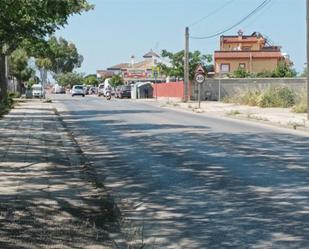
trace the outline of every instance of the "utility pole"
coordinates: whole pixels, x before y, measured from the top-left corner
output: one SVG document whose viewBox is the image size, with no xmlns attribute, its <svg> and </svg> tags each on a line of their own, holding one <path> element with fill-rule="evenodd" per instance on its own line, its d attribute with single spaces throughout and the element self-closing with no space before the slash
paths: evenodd
<svg viewBox="0 0 309 249">
<path fill-rule="evenodd" d="M 188 101 L 189 89 L 189 29 L 187 26 L 185 29 L 185 44 L 184 61 L 184 102 L 186 102 Z"/>
<path fill-rule="evenodd" d="M 306 22 L 307 34 L 306 38 L 307 42 L 307 120 L 309 120 L 309 0 L 306 0 Z"/>
<path fill-rule="evenodd" d="M 221 67 L 219 73 L 219 77 L 218 92 L 218 100 L 220 103 L 221 99 L 221 76 L 222 78 Z"/>
<path fill-rule="evenodd" d="M 157 68 L 155 68 L 153 75 L 154 73 L 154 79 L 156 94 L 156 102 L 158 99 L 158 94 L 157 81 L 158 71 L 157 73 Z"/>
</svg>

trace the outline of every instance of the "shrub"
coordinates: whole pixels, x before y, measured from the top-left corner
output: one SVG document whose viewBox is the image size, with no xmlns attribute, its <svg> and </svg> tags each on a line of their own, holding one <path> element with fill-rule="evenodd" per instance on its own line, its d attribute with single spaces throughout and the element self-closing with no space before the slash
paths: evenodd
<svg viewBox="0 0 309 249">
<path fill-rule="evenodd" d="M 292 90 L 287 87 L 270 87 L 263 91 L 262 94 L 259 96 L 258 101 L 258 106 L 263 108 L 268 107 L 281 107 L 285 108 L 294 106 L 295 105 L 296 99 L 296 95 Z"/>
<path fill-rule="evenodd" d="M 9 92 L 8 95 L 10 98 L 19 98 L 20 97 L 20 93 L 16 92 Z"/>
<path fill-rule="evenodd" d="M 255 89 L 251 90 L 249 89 L 240 91 L 235 95 L 224 98 L 224 102 L 231 103 L 235 103 L 245 105 L 264 107 L 281 107 L 285 108 L 295 106 L 297 96 L 292 90 L 287 87 L 270 87 L 264 90 Z"/>
<path fill-rule="evenodd" d="M 307 111 L 307 97 L 305 93 L 306 92 L 301 92 L 301 93 L 297 95 L 297 97 L 296 104 L 293 106 L 292 111 L 298 113 L 306 113 Z"/>
<path fill-rule="evenodd" d="M 293 108 L 292 111 L 296 113 L 306 113 L 307 111 L 307 104 L 305 103 L 298 103 L 300 104 L 296 104 Z"/>
<path fill-rule="evenodd" d="M 252 74 L 243 69 L 240 68 L 236 70 L 229 76 L 232 78 L 247 78 L 252 76 Z"/>
<path fill-rule="evenodd" d="M 265 71 L 257 73 L 256 76 L 258 78 L 269 78 L 274 77 L 274 72 L 270 71 L 266 71 L 265 69 Z"/>
<path fill-rule="evenodd" d="M 0 117 L 3 116 L 3 115 L 8 113 L 11 108 L 13 108 L 13 106 L 14 102 L 13 97 L 11 93 L 9 93 L 7 99 L 6 99 L 1 102 L 0 103 Z"/>
<path fill-rule="evenodd" d="M 258 99 L 261 93 L 261 91 L 256 89 L 257 90 L 252 90 L 248 92 L 247 96 L 245 94 L 244 98 L 246 99 L 247 98 L 247 105 L 252 106 L 256 106 L 258 103 Z"/>
<path fill-rule="evenodd" d="M 259 95 L 260 97 L 261 91 L 257 89 L 253 89 L 253 90 L 248 89 L 244 91 L 242 90 L 238 91 L 238 93 L 232 96 L 226 97 L 223 100 L 224 102 L 229 103 L 235 103 L 244 105 L 248 105 L 253 106 L 257 105 L 258 101 L 258 99 Z"/>
</svg>

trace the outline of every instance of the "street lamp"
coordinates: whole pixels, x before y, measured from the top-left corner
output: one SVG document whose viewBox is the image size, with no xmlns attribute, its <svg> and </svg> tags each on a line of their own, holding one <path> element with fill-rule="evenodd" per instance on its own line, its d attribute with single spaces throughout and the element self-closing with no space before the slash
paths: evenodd
<svg viewBox="0 0 309 249">
<path fill-rule="evenodd" d="M 220 103 L 221 100 L 221 80 L 222 74 L 221 69 L 220 67 L 219 73 L 219 77 L 218 92 L 218 99 Z"/>
</svg>

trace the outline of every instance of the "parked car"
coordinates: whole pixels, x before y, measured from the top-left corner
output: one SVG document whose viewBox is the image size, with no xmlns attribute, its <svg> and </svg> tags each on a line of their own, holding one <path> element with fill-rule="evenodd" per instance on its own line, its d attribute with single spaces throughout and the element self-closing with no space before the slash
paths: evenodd
<svg viewBox="0 0 309 249">
<path fill-rule="evenodd" d="M 131 98 L 131 86 L 129 85 L 122 85 L 118 87 L 117 86 L 115 93 L 115 97 L 118 98 Z"/>
<path fill-rule="evenodd" d="M 85 97 L 85 90 L 83 85 L 74 85 L 71 92 L 72 96 L 73 97 L 77 95 L 79 95 Z"/>
<path fill-rule="evenodd" d="M 65 92 L 65 88 L 64 87 L 57 84 L 55 85 L 54 85 L 53 89 L 53 93 L 58 94 L 64 94 Z"/>
<path fill-rule="evenodd" d="M 34 84 L 32 87 L 32 95 L 35 99 L 35 97 L 41 98 L 44 98 L 45 96 L 45 92 L 43 86 L 40 84 Z"/>
</svg>

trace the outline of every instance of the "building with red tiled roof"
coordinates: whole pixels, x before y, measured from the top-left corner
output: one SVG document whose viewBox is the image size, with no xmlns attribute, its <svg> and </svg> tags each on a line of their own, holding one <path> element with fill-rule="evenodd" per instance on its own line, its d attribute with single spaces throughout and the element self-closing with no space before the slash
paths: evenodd
<svg viewBox="0 0 309 249">
<path fill-rule="evenodd" d="M 143 60 L 139 61 L 140 62 L 135 62 L 135 57 L 131 55 L 131 63 L 122 63 L 109 67 L 105 70 L 97 70 L 97 75 L 105 78 L 115 74 L 122 76 L 125 82 L 148 81 L 157 81 L 157 82 L 166 80 L 164 76 L 159 73 L 156 75 L 156 79 L 154 79 L 154 71 L 157 65 L 157 64 L 161 62 L 160 56 L 156 53 L 151 50 L 143 56 Z"/>
<path fill-rule="evenodd" d="M 156 53 L 151 50 L 142 57 L 144 58 L 160 58 L 160 56 Z"/>
<path fill-rule="evenodd" d="M 281 51 L 281 48 L 278 46 L 271 46 L 267 44 L 267 39 L 260 34 L 256 32 L 249 36 L 247 35 L 243 35 L 242 31 L 239 31 L 237 36 L 220 36 L 220 50 L 214 52 L 215 73 L 218 74 L 222 73 L 223 74 L 231 73 L 238 69 L 242 69 L 248 72 L 253 73 L 257 73 L 265 71 L 271 71 L 275 69 L 280 61 L 284 61 L 286 60 Z"/>
</svg>

